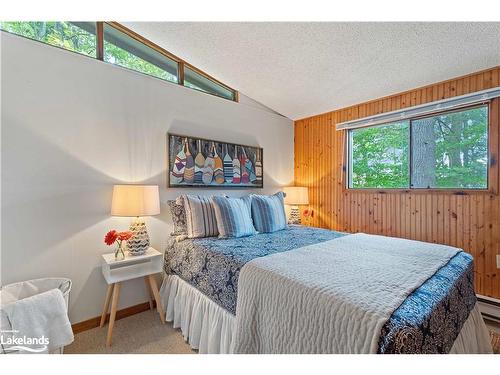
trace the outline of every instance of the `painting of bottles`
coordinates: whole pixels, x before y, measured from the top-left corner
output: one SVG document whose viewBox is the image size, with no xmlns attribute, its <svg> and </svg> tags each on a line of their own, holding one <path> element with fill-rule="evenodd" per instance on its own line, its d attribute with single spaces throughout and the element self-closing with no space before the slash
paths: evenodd
<svg viewBox="0 0 500 375">
<path fill-rule="evenodd" d="M 168 187 L 218 187 L 263 188 L 263 148 L 248 146 L 173 134 L 168 134 L 168 162 L 169 168 Z"/>
</svg>

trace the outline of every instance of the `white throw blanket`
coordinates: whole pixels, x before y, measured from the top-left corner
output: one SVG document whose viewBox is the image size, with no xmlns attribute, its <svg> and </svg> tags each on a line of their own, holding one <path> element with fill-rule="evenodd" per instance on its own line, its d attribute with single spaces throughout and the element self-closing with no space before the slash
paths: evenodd
<svg viewBox="0 0 500 375">
<path fill-rule="evenodd" d="M 291 251 L 275 254 L 252 260 L 243 267 L 239 276 L 234 349 L 235 353 L 376 353 L 381 329 L 390 316 L 409 295 L 461 250 L 452 247 L 388 237 L 363 234 L 355 234 Z"/>
<path fill-rule="evenodd" d="M 60 347 L 67 345 L 72 342 L 74 338 L 70 322 L 67 314 L 65 301 L 61 290 L 57 289 L 52 289 L 2 306 L 2 309 L 10 323 L 10 328 L 13 334 L 8 336 L 21 341 L 9 345 L 5 345 L 5 352 L 16 349 L 22 352 L 48 352 Z"/>
</svg>

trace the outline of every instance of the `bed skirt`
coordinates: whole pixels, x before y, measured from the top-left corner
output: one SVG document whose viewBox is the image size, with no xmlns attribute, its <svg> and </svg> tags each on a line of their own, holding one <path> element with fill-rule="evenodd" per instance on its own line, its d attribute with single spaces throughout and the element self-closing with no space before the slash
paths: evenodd
<svg viewBox="0 0 500 375">
<path fill-rule="evenodd" d="M 165 275 L 160 291 L 161 301 L 165 309 L 166 315 L 166 320 L 173 323 L 173 328 L 180 328 L 183 336 L 193 349 L 197 349 L 199 353 L 206 354 L 226 354 L 232 352 L 231 344 L 233 341 L 233 334 L 235 326 L 235 317 L 188 283 L 179 277 L 174 275 Z"/>
<path fill-rule="evenodd" d="M 489 332 L 480 312 L 479 306 L 476 301 L 476 304 L 463 326 L 450 351 L 450 354 L 492 354 L 493 352 L 491 344 Z"/>
<path fill-rule="evenodd" d="M 161 300 L 166 312 L 166 320 L 173 323 L 173 328 L 180 328 L 184 338 L 193 349 L 197 349 L 201 354 L 214 353 L 231 354 L 236 317 L 218 305 L 194 287 L 176 275 L 165 275 L 160 292 Z M 449 354 L 463 354 L 492 353 L 491 345 L 488 331 L 483 320 L 477 303 L 465 323 Z"/>
</svg>

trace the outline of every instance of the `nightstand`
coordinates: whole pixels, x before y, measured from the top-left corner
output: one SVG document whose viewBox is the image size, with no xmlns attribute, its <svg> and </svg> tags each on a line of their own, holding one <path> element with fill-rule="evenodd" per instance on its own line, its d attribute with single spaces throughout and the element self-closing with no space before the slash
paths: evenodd
<svg viewBox="0 0 500 375">
<path fill-rule="evenodd" d="M 121 282 L 128 280 L 139 278 L 144 278 L 149 295 L 148 299 L 151 310 L 153 306 L 151 299 L 151 293 L 155 300 L 158 313 L 163 324 L 165 323 L 165 315 L 161 303 L 157 284 L 154 275 L 161 272 L 163 263 L 162 254 L 153 248 L 151 246 L 143 255 L 137 256 L 127 254 L 123 260 L 115 260 L 114 253 L 103 254 L 102 272 L 108 286 L 100 323 L 100 327 L 104 326 L 111 301 L 111 308 L 106 345 L 111 346 L 113 330 L 121 286 Z"/>
</svg>

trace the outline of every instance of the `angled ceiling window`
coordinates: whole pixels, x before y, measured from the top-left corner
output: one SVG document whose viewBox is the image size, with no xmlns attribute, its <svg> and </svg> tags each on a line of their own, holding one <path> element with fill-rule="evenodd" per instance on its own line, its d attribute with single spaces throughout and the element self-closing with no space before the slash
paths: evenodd
<svg viewBox="0 0 500 375">
<path fill-rule="evenodd" d="M 224 86 L 186 66 L 184 68 L 184 86 L 200 91 L 221 97 L 227 99 L 231 100 L 235 100 L 235 96 L 234 91 Z"/>
<path fill-rule="evenodd" d="M 15 34 L 68 50 L 96 58 L 97 52 L 96 22 L 23 22 L 16 21 L 14 22 L 0 22 L 0 29 Z"/>
<path fill-rule="evenodd" d="M 84 55 L 138 72 L 192 89 L 226 99 L 239 102 L 238 92 L 227 86 L 157 45 L 116 22 L 83 22 L 61 21 L 48 22 L 40 21 L 29 22 L 22 21 L 8 22 L 0 21 L 0 30 Z"/>
<path fill-rule="evenodd" d="M 149 75 L 174 83 L 178 83 L 178 62 L 157 51 L 123 32 L 105 23 L 104 24 L 104 61 Z"/>
</svg>

